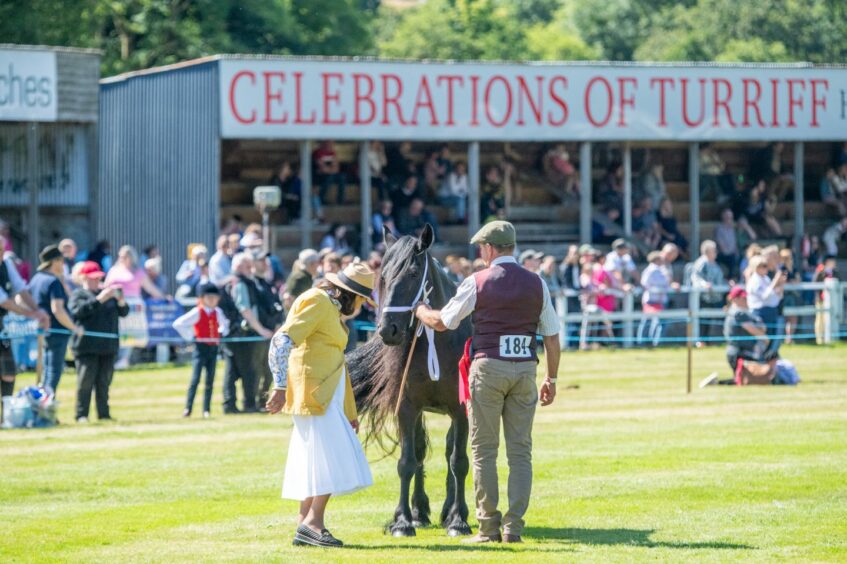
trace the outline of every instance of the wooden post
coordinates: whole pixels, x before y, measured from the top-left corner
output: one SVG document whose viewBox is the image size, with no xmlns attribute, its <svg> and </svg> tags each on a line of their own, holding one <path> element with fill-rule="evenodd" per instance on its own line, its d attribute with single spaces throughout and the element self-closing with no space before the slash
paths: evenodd
<svg viewBox="0 0 847 564">
<path fill-rule="evenodd" d="M 43 361 L 45 338 L 43 331 L 39 330 L 37 337 L 37 350 L 36 373 L 36 386 L 40 385 L 42 381 L 43 365 Z"/>
<path fill-rule="evenodd" d="M 692 390 L 693 350 L 693 321 L 691 309 L 689 307 L 688 315 L 686 336 L 687 335 L 686 343 L 687 353 L 687 378 L 686 393 L 690 394 Z"/>
</svg>

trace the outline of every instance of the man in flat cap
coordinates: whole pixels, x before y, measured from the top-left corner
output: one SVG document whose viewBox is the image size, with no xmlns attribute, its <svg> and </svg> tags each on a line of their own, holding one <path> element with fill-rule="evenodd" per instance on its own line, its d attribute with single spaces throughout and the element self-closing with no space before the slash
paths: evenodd
<svg viewBox="0 0 847 564">
<path fill-rule="evenodd" d="M 434 310 L 423 304 L 416 307 L 415 314 L 426 325 L 440 331 L 456 329 L 463 318 L 473 314 L 474 330 L 471 353 L 469 416 L 476 503 L 479 532 L 467 542 L 520 542 L 532 486 L 531 431 L 539 393 L 536 383 L 537 351 L 536 334 L 542 334 L 546 359 L 546 375 L 540 390 L 541 405 L 545 406 L 553 403 L 560 353 L 558 336 L 559 324 L 546 284 L 537 274 L 521 267 L 513 256 L 516 242 L 514 225 L 505 221 L 487 223 L 472 239 L 471 244 L 479 244 L 481 257 L 489 267 L 463 280 L 454 298 L 440 310 Z M 498 479 L 496 466 L 502 418 L 509 466 L 508 493 L 509 508 L 505 515 L 498 511 Z"/>
</svg>

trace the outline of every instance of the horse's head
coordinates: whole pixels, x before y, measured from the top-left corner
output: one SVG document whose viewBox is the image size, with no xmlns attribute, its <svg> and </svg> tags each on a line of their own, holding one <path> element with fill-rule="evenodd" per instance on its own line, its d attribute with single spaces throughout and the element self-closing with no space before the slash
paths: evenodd
<svg viewBox="0 0 847 564">
<path fill-rule="evenodd" d="M 384 257 L 379 284 L 380 310 L 381 314 L 377 331 L 384 344 L 391 346 L 401 345 L 411 337 L 415 321 L 411 308 L 423 297 L 426 280 L 433 280 L 432 265 L 427 251 L 434 241 L 434 231 L 428 223 L 422 231 L 419 237 L 406 236 L 396 239 L 386 228 L 383 233 L 387 251 Z"/>
</svg>

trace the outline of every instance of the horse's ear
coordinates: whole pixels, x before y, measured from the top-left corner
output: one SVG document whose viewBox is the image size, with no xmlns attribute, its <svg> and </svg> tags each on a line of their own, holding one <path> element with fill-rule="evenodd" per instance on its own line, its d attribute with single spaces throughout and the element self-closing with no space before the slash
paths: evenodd
<svg viewBox="0 0 847 564">
<path fill-rule="evenodd" d="M 435 238 L 434 230 L 432 226 L 428 223 L 426 223 L 418 239 L 417 246 L 417 252 L 423 252 L 427 250 L 431 247 L 434 242 Z"/>
<path fill-rule="evenodd" d="M 388 248 L 398 240 L 387 226 L 383 225 L 383 238 L 386 248 Z"/>
</svg>

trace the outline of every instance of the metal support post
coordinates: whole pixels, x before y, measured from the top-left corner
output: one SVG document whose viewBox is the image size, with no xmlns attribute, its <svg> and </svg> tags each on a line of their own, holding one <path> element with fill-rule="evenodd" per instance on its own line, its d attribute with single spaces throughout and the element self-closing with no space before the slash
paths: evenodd
<svg viewBox="0 0 847 564">
<path fill-rule="evenodd" d="M 700 244 L 700 182 L 699 159 L 699 143 L 695 142 L 689 144 L 689 192 L 690 196 L 689 219 L 690 230 L 689 239 L 689 248 L 692 254 L 697 254 Z"/>
<path fill-rule="evenodd" d="M 475 141 L 469 144 L 468 149 L 468 172 L 469 182 L 468 205 L 467 215 L 468 217 L 468 242 L 479 229 L 481 224 L 480 211 L 480 146 L 479 142 Z M 476 254 L 476 250 L 472 244 L 468 252 L 468 256 L 472 261 Z"/>
<path fill-rule="evenodd" d="M 580 144 L 580 243 L 592 243 L 591 237 L 592 195 L 592 158 L 591 143 L 586 141 Z"/>
<path fill-rule="evenodd" d="M 312 186 L 311 161 L 311 142 L 307 140 L 300 142 L 300 169 L 301 191 L 301 248 L 311 248 L 313 244 L 312 241 L 312 198 L 313 190 Z"/>
<path fill-rule="evenodd" d="M 366 260 L 371 251 L 372 236 L 371 231 L 372 202 L 371 175 L 368 156 L 369 148 L 369 141 L 364 141 L 360 143 L 359 156 L 359 166 L 361 213 L 361 259 Z"/>
</svg>

